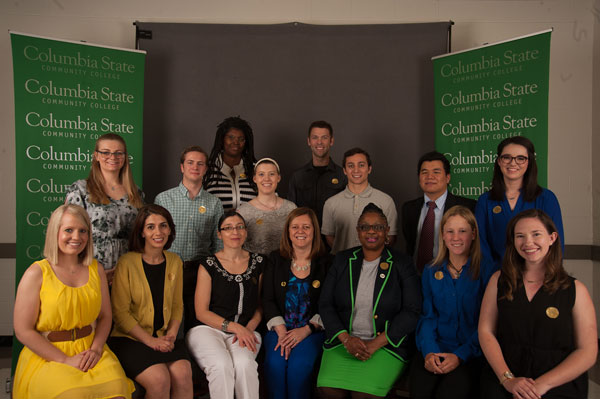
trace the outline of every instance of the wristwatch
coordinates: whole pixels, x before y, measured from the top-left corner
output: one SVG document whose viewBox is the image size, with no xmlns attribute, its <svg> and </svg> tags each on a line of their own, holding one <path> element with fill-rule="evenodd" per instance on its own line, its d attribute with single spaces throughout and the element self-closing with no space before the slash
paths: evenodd
<svg viewBox="0 0 600 399">
<path fill-rule="evenodd" d="M 230 320 L 224 319 L 224 321 L 222 323 L 221 329 L 223 332 L 227 332 L 227 329 L 230 322 Z"/>
<path fill-rule="evenodd" d="M 513 373 L 509 371 L 505 371 L 502 376 L 500 380 L 500 385 L 502 385 L 508 380 L 515 378 Z"/>
</svg>

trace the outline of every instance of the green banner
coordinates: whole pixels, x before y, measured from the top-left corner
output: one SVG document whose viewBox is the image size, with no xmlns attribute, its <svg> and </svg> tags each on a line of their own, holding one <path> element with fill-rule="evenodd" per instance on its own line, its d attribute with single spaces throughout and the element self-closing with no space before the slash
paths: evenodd
<svg viewBox="0 0 600 399">
<path fill-rule="evenodd" d="M 74 181 L 88 177 L 96 139 L 106 133 L 116 133 L 125 138 L 135 181 L 142 183 L 142 137 L 145 52 L 107 47 L 45 38 L 11 32 L 14 80 L 16 155 L 16 284 L 30 263 L 43 258 L 44 234 L 51 213 L 58 206 L 64 203 L 66 190 Z M 13 364 L 18 353 L 13 349 Z"/>
<path fill-rule="evenodd" d="M 490 188 L 498 143 L 509 137 L 521 135 L 530 139 L 535 144 L 539 185 L 547 186 L 548 132 L 548 100 L 550 45 L 551 30 L 530 35 L 470 50 L 440 56 L 433 59 L 435 96 L 435 131 L 436 149 L 445 154 L 451 164 L 451 181 L 449 189 L 453 194 L 475 199 Z"/>
</svg>

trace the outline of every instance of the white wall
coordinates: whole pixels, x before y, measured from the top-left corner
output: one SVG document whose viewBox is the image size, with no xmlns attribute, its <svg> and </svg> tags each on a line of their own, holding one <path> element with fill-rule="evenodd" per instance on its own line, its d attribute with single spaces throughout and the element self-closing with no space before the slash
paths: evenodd
<svg viewBox="0 0 600 399">
<path fill-rule="evenodd" d="M 600 142 L 593 141 L 592 130 L 598 130 L 598 121 L 593 125 L 593 108 L 598 109 L 599 83 L 593 67 L 594 55 L 600 60 L 599 39 L 600 1 L 588 0 L 510 0 L 496 1 L 474 0 L 466 1 L 444 0 L 197 0 L 166 1 L 162 0 L 108 0 L 100 1 L 78 0 L 15 0 L 0 2 L 0 32 L 9 30 L 133 49 L 135 42 L 134 21 L 223 23 L 246 23 L 251 24 L 297 22 L 320 24 L 363 24 L 425 22 L 453 20 L 452 50 L 460 50 L 554 27 L 551 54 L 549 117 L 549 186 L 557 195 L 561 203 L 565 228 L 566 244 L 600 244 L 599 227 L 594 240 L 594 220 L 600 219 L 600 206 L 593 210 L 592 185 L 592 165 L 598 172 L 593 176 L 600 181 L 600 166 L 592 163 L 593 149 L 600 148 Z M 15 162 L 13 84 L 9 36 L 6 32 L 0 40 L 0 158 L 0 243 L 15 243 Z M 14 260 L 0 260 L 0 335 L 11 335 L 12 299 L 14 292 Z M 600 299 L 600 278 L 593 261 L 568 261 L 567 268 L 586 283 L 596 299 Z M 594 195 L 600 193 L 600 184 L 596 184 Z"/>
</svg>

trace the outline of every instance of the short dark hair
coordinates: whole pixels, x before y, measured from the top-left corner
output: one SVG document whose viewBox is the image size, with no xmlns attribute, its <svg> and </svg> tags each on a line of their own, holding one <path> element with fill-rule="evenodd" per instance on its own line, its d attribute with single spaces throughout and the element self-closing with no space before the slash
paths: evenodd
<svg viewBox="0 0 600 399">
<path fill-rule="evenodd" d="M 388 223 L 387 217 L 381 208 L 375 204 L 371 202 L 364 207 L 362 212 L 358 220 L 359 223 L 365 214 L 372 213 L 376 214 L 381 217 L 385 220 L 386 224 Z"/>
<path fill-rule="evenodd" d="M 345 152 L 343 158 L 343 162 L 342 167 L 345 168 L 346 163 L 346 159 L 351 156 L 358 154 L 364 154 L 367 160 L 368 166 L 372 165 L 371 161 L 370 156 L 366 151 L 358 147 L 354 148 L 350 149 Z"/>
<path fill-rule="evenodd" d="M 330 123 L 327 122 L 323 120 L 318 120 L 320 121 L 315 121 L 311 123 L 308 129 L 308 137 L 310 137 L 311 130 L 314 128 L 323 128 L 328 130 L 331 138 L 332 136 L 333 138 L 333 129 Z"/>
<path fill-rule="evenodd" d="M 207 160 L 208 162 L 208 155 L 201 146 L 194 145 L 186 148 L 185 148 L 181 154 L 180 158 L 180 162 L 182 165 L 185 161 L 185 159 L 186 155 L 190 152 L 198 152 L 203 154 Z"/>
<path fill-rule="evenodd" d="M 437 161 L 441 161 L 444 167 L 445 172 L 446 176 L 450 174 L 450 163 L 443 153 L 435 151 L 431 151 L 421 156 L 418 162 L 417 174 L 420 174 L 422 165 L 425 162 Z"/>
<path fill-rule="evenodd" d="M 225 220 L 230 217 L 239 217 L 243 222 L 246 226 L 246 222 L 242 215 L 237 212 L 236 210 L 231 209 L 226 211 L 225 211 L 221 217 L 219 218 L 218 225 L 218 231 L 221 231 L 221 227 Z"/>
<path fill-rule="evenodd" d="M 134 222 L 132 232 L 129 238 L 129 250 L 141 253 L 144 253 L 145 244 L 145 240 L 142 236 L 142 234 L 145 224 L 146 219 L 152 214 L 156 214 L 164 217 L 168 224 L 171 231 L 168 238 L 167 242 L 163 248 L 165 250 L 170 248 L 173 241 L 174 241 L 176 232 L 174 223 L 171 215 L 167 209 L 159 205 L 153 204 L 146 204 L 139 211 Z"/>
<path fill-rule="evenodd" d="M 534 144 L 527 138 L 522 136 L 514 136 L 504 140 L 498 144 L 497 151 L 497 156 L 494 167 L 492 182 L 492 186 L 490 190 L 490 198 L 497 201 L 502 201 L 506 190 L 504 179 L 499 163 L 504 148 L 508 145 L 513 144 L 522 146 L 527 150 L 528 158 L 527 170 L 523 176 L 521 191 L 524 200 L 528 202 L 532 202 L 543 192 L 537 181 L 538 170 L 536 161 Z"/>
</svg>

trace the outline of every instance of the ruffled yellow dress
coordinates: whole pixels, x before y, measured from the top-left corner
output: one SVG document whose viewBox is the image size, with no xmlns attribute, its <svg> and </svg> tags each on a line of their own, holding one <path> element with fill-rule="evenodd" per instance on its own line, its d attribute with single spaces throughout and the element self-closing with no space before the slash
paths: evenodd
<svg viewBox="0 0 600 399">
<path fill-rule="evenodd" d="M 13 397 L 17 399 L 27 398 L 36 399 L 56 398 L 65 399 L 95 399 L 121 397 L 130 398 L 134 388 L 132 381 L 127 378 L 117 358 L 108 347 L 104 345 L 102 356 L 94 368 L 85 372 L 68 365 L 43 359 L 25 346 L 20 354 L 15 374 Z M 36 262 L 41 267 L 43 279 L 40 291 L 40 309 L 36 329 L 41 332 L 67 330 L 84 327 L 97 319 L 101 308 L 101 297 L 100 280 L 95 259 L 89 267 L 89 278 L 86 285 L 79 287 L 71 287 L 63 284 L 57 277 L 46 259 Z M 53 342 L 51 343 L 70 357 L 90 348 L 94 338 L 94 332 L 86 337 L 73 341 Z"/>
</svg>

